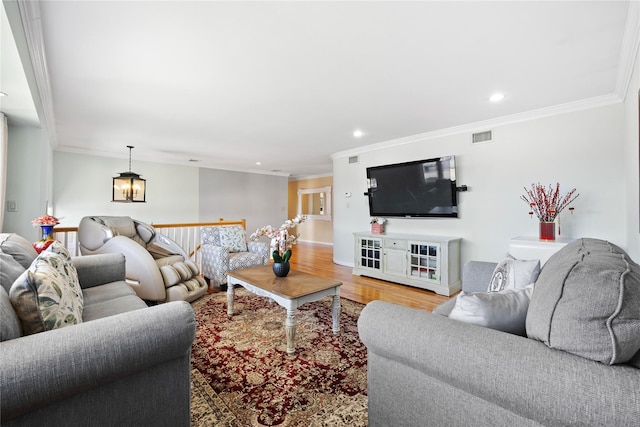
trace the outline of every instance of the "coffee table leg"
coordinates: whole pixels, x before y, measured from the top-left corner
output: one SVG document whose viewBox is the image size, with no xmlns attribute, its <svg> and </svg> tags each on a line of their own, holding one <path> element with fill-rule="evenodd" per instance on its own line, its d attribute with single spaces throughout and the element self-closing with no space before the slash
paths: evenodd
<svg viewBox="0 0 640 427">
<path fill-rule="evenodd" d="M 333 297 L 332 314 L 333 326 L 332 330 L 334 335 L 339 334 L 340 330 L 340 323 L 339 319 L 340 319 L 341 312 L 340 295 L 334 295 Z"/>
<path fill-rule="evenodd" d="M 230 318 L 234 313 L 234 287 L 233 285 L 228 283 L 227 286 L 227 313 Z"/>
<path fill-rule="evenodd" d="M 288 307 L 285 324 L 285 329 L 287 341 L 287 354 L 295 354 L 295 344 L 296 324 L 295 315 L 296 309 L 289 309 Z"/>
</svg>

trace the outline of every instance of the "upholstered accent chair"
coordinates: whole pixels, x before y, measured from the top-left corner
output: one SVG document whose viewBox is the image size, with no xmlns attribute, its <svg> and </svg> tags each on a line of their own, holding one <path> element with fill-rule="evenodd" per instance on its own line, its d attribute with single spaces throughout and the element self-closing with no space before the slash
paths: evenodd
<svg viewBox="0 0 640 427">
<path fill-rule="evenodd" d="M 231 226 L 201 227 L 201 246 L 202 268 L 204 277 L 224 290 L 227 284 L 227 275 L 229 271 L 269 264 L 269 246 L 267 242 L 253 241 L 247 241 L 245 229 L 240 226 Z"/>
<path fill-rule="evenodd" d="M 126 263 L 126 280 L 140 298 L 148 302 L 193 301 L 206 293 L 208 285 L 200 275 L 199 268 L 179 245 L 171 239 L 159 233 L 150 225 L 126 216 L 86 216 L 80 221 L 78 232 L 79 247 L 82 255 L 109 253 L 121 253 L 125 255 Z"/>
</svg>

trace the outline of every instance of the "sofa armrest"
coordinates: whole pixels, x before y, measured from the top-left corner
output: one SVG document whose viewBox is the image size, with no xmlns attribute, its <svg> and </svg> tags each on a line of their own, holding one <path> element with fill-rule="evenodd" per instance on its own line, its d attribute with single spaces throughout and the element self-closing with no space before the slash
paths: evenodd
<svg viewBox="0 0 640 427">
<path fill-rule="evenodd" d="M 0 346 L 1 353 L 0 362 L 0 393 L 2 397 L 0 406 L 3 422 L 46 406 L 112 383 L 173 360 L 190 357 L 191 345 L 195 335 L 195 322 L 194 313 L 189 303 L 183 301 L 169 303 L 112 316 L 76 325 L 2 342 Z M 187 366 L 185 376 L 189 375 Z"/>
<path fill-rule="evenodd" d="M 370 397 L 382 393 L 370 387 L 392 387 L 394 372 L 385 372 L 388 378 L 371 378 L 371 374 L 381 376 L 379 367 L 370 365 L 383 360 L 391 360 L 395 369 L 405 369 L 420 382 L 429 378 L 460 390 L 466 394 L 543 425 L 635 425 L 640 415 L 640 370 L 626 365 L 606 365 L 564 352 L 550 349 L 538 341 L 470 324 L 460 322 L 426 312 L 380 301 L 373 301 L 364 308 L 358 322 L 359 335 L 369 352 Z M 470 419 L 475 419 L 478 425 L 491 424 L 490 411 L 484 414 L 469 414 Z M 402 398 L 386 392 L 384 398 L 393 402 Z M 421 403 L 426 402 L 420 390 L 412 390 Z M 465 411 L 464 401 L 455 410 Z M 397 402 L 397 406 L 403 407 L 403 402 Z"/>
<path fill-rule="evenodd" d="M 488 288 L 494 270 L 498 263 L 479 261 L 469 261 L 464 267 L 463 271 L 462 290 L 468 292 L 486 292 Z"/>
<path fill-rule="evenodd" d="M 268 264 L 270 257 L 270 247 L 269 243 L 265 242 L 257 241 L 250 241 L 246 243 L 249 252 L 257 254 L 263 257 L 263 264 Z"/>
<path fill-rule="evenodd" d="M 228 248 L 211 244 L 202 244 L 201 248 L 202 266 L 202 275 L 213 280 L 217 283 L 226 283 L 226 276 L 229 266 L 230 253 Z"/>
<path fill-rule="evenodd" d="M 104 254 L 81 256 L 72 258 L 72 262 L 76 269 L 78 274 L 78 279 L 80 284 L 83 289 L 108 283 L 125 280 L 125 258 L 123 254 L 117 253 Z"/>
</svg>

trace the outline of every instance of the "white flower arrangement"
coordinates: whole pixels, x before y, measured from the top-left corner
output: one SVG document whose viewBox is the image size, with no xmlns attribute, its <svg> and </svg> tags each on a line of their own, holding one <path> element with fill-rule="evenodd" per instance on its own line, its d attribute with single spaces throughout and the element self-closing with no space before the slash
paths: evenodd
<svg viewBox="0 0 640 427">
<path fill-rule="evenodd" d="M 260 228 L 250 236 L 251 241 L 257 240 L 260 236 L 265 236 L 271 239 L 271 247 L 273 251 L 273 257 L 274 261 L 279 263 L 286 262 L 290 259 L 292 253 L 291 248 L 296 244 L 300 234 L 290 234 L 288 230 L 297 226 L 306 220 L 306 216 L 298 215 L 295 218 L 286 220 L 279 228 L 274 228 L 270 225 Z"/>
<path fill-rule="evenodd" d="M 384 218 L 375 217 L 371 219 L 370 224 L 384 224 L 386 221 L 386 219 Z"/>
</svg>

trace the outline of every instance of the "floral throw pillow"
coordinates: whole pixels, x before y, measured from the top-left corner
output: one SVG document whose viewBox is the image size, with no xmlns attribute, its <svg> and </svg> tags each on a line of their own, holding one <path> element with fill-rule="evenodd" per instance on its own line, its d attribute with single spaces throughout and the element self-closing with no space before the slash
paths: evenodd
<svg viewBox="0 0 640 427">
<path fill-rule="evenodd" d="M 60 255 L 63 259 L 67 261 L 71 261 L 71 256 L 67 248 L 60 242 L 56 240 L 46 249 L 46 252 L 49 252 L 54 253 Z"/>
<path fill-rule="evenodd" d="M 238 226 L 225 226 L 219 228 L 220 245 L 223 247 L 228 248 L 230 252 L 247 252 L 246 236 L 243 228 Z"/>
<path fill-rule="evenodd" d="M 499 262 L 494 271 L 487 290 L 489 292 L 499 292 L 508 289 L 521 289 L 536 281 L 540 271 L 540 260 L 519 260 L 509 256 Z"/>
<path fill-rule="evenodd" d="M 10 290 L 10 298 L 13 306 L 20 319 L 24 334 L 31 334 L 77 324 L 82 322 L 83 296 L 78 280 L 77 271 L 71 262 L 63 255 L 52 252 L 46 251 L 35 259 L 31 266 L 14 283 Z"/>
</svg>

